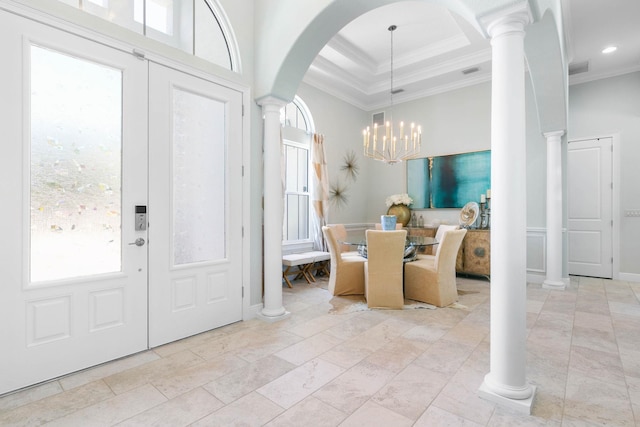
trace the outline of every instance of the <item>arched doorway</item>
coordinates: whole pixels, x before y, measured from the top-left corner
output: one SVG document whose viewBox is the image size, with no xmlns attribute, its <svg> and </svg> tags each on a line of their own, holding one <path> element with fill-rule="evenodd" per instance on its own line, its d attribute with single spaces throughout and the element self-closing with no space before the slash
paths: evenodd
<svg viewBox="0 0 640 427">
<path fill-rule="evenodd" d="M 492 340 L 491 369 L 481 390 L 486 398 L 530 411 L 535 390 L 526 382 L 525 371 L 526 355 L 524 341 L 526 321 L 523 317 L 526 307 L 526 214 L 516 219 L 510 212 L 515 207 L 526 210 L 526 169 L 524 95 L 524 39 L 525 29 L 552 28 L 553 36 L 549 37 L 546 31 L 532 31 L 533 39 L 526 44 L 532 52 L 545 51 L 552 54 L 527 57 L 528 62 L 537 62 L 529 70 L 536 85 L 535 94 L 541 93 L 537 103 L 542 130 L 555 125 L 550 116 L 540 113 L 550 107 L 557 112 L 557 99 L 549 95 L 554 89 L 567 88 L 563 73 L 565 66 L 555 21 L 533 14 L 548 11 L 534 0 L 514 4 L 505 1 L 491 4 L 461 0 L 443 1 L 438 3 L 461 15 L 492 40 L 494 75 L 492 89 L 492 174 L 493 210 L 492 253 L 496 255 L 492 259 Z M 323 1 L 312 9 L 298 6 L 300 19 L 286 26 L 282 25 L 297 7 L 293 2 L 284 2 L 264 15 L 258 6 L 258 16 L 267 16 L 271 28 L 287 28 L 287 32 L 267 30 L 266 21 L 257 24 L 265 32 L 257 48 L 256 63 L 262 74 L 256 84 L 257 99 L 265 114 L 264 142 L 265 162 L 265 231 L 282 223 L 281 212 L 282 199 L 277 180 L 279 167 L 274 163 L 279 149 L 279 133 L 275 111 L 292 97 L 307 67 L 327 41 L 353 18 L 394 1 L 379 1 L 355 5 L 345 0 Z M 280 235 L 265 233 L 265 298 L 263 316 L 273 318 L 287 316 L 282 301 L 279 265 L 281 261 Z M 559 5 L 547 16 L 561 16 Z M 566 105 L 566 90 L 562 90 L 560 105 Z M 567 122 L 561 118 L 560 125 Z"/>
</svg>

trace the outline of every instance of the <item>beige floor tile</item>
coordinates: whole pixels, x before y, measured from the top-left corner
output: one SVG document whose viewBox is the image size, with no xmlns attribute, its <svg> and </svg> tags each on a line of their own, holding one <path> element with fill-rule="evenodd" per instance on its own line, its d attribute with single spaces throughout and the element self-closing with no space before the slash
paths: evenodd
<svg viewBox="0 0 640 427">
<path fill-rule="evenodd" d="M 230 403 L 243 396 L 295 369 L 297 366 L 274 355 L 271 355 L 238 369 L 211 382 L 203 387 L 206 390 L 226 404 Z"/>
<path fill-rule="evenodd" d="M 640 378 L 632 377 L 625 377 L 628 388 L 628 391 L 631 403 L 634 405 L 640 405 Z"/>
<path fill-rule="evenodd" d="M 402 337 L 411 341 L 415 341 L 430 344 L 437 341 L 447 334 L 450 330 L 450 328 L 447 328 L 440 325 L 433 325 L 427 324 L 425 325 L 418 325 L 413 327 L 403 334 Z"/>
<path fill-rule="evenodd" d="M 622 363 L 624 372 L 626 376 L 632 376 L 640 379 L 640 348 L 634 350 L 630 350 L 622 348 L 620 351 L 620 356 Z"/>
<path fill-rule="evenodd" d="M 68 415 L 87 407 L 113 397 L 114 395 L 110 388 L 102 381 L 97 381 L 86 385 L 78 387 L 66 392 L 47 397 L 5 412 L 0 412 L 0 425 L 5 426 L 31 426 L 40 425 Z"/>
<path fill-rule="evenodd" d="M 330 427 L 337 426 L 345 419 L 347 415 L 331 406 L 312 396 L 310 396 L 305 399 L 294 406 L 265 425 L 265 427 L 299 427 L 303 426 L 324 427 Z"/>
<path fill-rule="evenodd" d="M 436 398 L 433 403 L 434 406 L 483 425 L 487 423 L 492 415 L 496 405 L 493 403 L 483 399 L 478 396 L 478 390 L 481 385 L 488 370 L 478 371 L 477 369 L 469 367 L 465 364 L 448 382 L 441 392 Z"/>
<path fill-rule="evenodd" d="M 612 317 L 616 341 L 620 350 L 627 351 L 625 350 L 638 351 L 640 348 L 640 328 L 640 318 L 622 314 L 612 313 Z"/>
<path fill-rule="evenodd" d="M 115 393 L 120 394 L 149 383 L 155 379 L 161 378 L 169 372 L 175 372 L 202 362 L 202 359 L 194 354 L 190 351 L 186 350 L 154 361 L 140 366 L 123 371 L 105 378 L 104 380 Z"/>
<path fill-rule="evenodd" d="M 616 337 L 613 332 L 607 332 L 599 330 L 595 330 L 590 328 L 585 328 L 578 326 L 574 326 L 571 338 L 571 344 L 574 346 L 578 346 L 598 351 L 614 353 L 618 353 L 618 345 L 616 341 Z"/>
<path fill-rule="evenodd" d="M 564 411 L 564 415 L 572 418 L 602 425 L 634 426 L 634 419 L 626 387 L 597 380 L 570 370 L 567 384 Z"/>
<path fill-rule="evenodd" d="M 342 343 L 334 347 L 323 354 L 318 358 L 346 369 L 352 367 L 371 355 L 375 351 L 367 341 L 353 339 Z"/>
<path fill-rule="evenodd" d="M 372 364 L 380 368 L 394 373 L 398 373 L 404 369 L 418 357 L 428 348 L 434 344 L 427 342 L 417 341 L 401 336 L 374 352 L 365 359 L 365 362 Z"/>
<path fill-rule="evenodd" d="M 610 316 L 601 314 L 589 313 L 576 310 L 574 320 L 574 326 L 585 328 L 598 330 L 604 332 L 613 332 L 613 325 Z"/>
<path fill-rule="evenodd" d="M 282 408 L 263 396 L 257 393 L 251 393 L 245 396 L 192 424 L 193 427 L 232 426 L 260 426 L 265 424 L 270 421 L 283 412 Z"/>
<path fill-rule="evenodd" d="M 340 427 L 361 427 L 365 426 L 370 427 L 399 427 L 410 426 L 414 423 L 412 420 L 373 402 L 369 401 L 347 418 L 344 422 L 340 424 Z"/>
<path fill-rule="evenodd" d="M 352 318 L 356 313 L 344 315 L 336 315 L 326 314 L 322 316 L 314 318 L 308 321 L 289 329 L 290 332 L 304 338 L 310 337 L 333 327 Z"/>
<path fill-rule="evenodd" d="M 471 322 L 462 321 L 448 331 L 446 335 L 443 336 L 443 340 L 449 341 L 472 346 L 479 344 L 489 333 L 489 327 Z"/>
<path fill-rule="evenodd" d="M 163 376 L 150 381 L 163 395 L 170 399 L 202 386 L 214 380 L 238 369 L 245 368 L 249 363 L 231 354 L 224 354 L 216 358 L 211 359 L 195 364 L 166 372 Z"/>
<path fill-rule="evenodd" d="M 410 365 L 389 382 L 377 393 L 372 397 L 372 401 L 382 406 L 400 414 L 409 419 L 416 421 L 446 385 L 448 377 L 442 373 L 425 369 L 414 365 Z"/>
<path fill-rule="evenodd" d="M 486 281 L 459 277 L 459 305 L 435 310 L 369 310 L 361 297 L 332 297 L 326 290 L 326 277 L 316 284 L 294 283 L 294 289 L 283 288 L 284 307 L 295 307 L 291 316 L 280 322 L 269 323 L 256 319 L 237 323 L 58 379 L 43 385 L 0 397 L 0 425 L 24 426 L 48 423 L 85 426 L 90 419 L 94 424 L 159 425 L 311 425 L 423 425 L 550 426 L 633 425 L 640 417 L 640 320 L 635 300 L 640 292 L 640 285 L 629 282 L 573 277 L 566 291 L 548 291 L 533 283 L 527 284 L 527 379 L 538 387 L 531 416 L 523 417 L 478 397 L 477 392 L 490 366 L 490 284 Z"/>
<path fill-rule="evenodd" d="M 160 404 L 120 423 L 117 427 L 136 427 L 143 426 L 166 427 L 174 427 L 187 426 L 221 408 L 224 404 L 209 393 L 201 388 L 197 388 L 173 399 Z"/>
<path fill-rule="evenodd" d="M 640 318 L 640 305 L 636 299 L 635 294 L 628 299 L 620 302 L 609 301 L 609 305 L 611 313 L 621 314 L 633 317 Z M 629 303 L 630 300 L 635 302 L 633 303 Z"/>
<path fill-rule="evenodd" d="M 287 373 L 275 380 L 257 389 L 258 393 L 268 398 L 282 407 L 288 409 L 308 396 L 332 380 L 344 371 L 342 368 L 320 359 L 315 359 Z"/>
<path fill-rule="evenodd" d="M 536 418 L 546 421 L 551 424 L 562 422 L 563 414 L 564 396 L 566 384 L 566 380 L 559 380 L 556 378 L 548 378 L 540 383 L 530 382 L 537 386 L 536 393 L 531 411 L 531 415 Z"/>
<path fill-rule="evenodd" d="M 85 426 L 99 427 L 102 426 L 112 426 L 157 405 L 167 401 L 167 400 L 160 392 L 150 385 L 144 385 L 144 386 L 116 396 L 109 399 L 90 406 L 61 418 L 55 420 L 47 425 L 52 427 Z"/>
<path fill-rule="evenodd" d="M 447 341 L 438 341 L 431 346 L 412 363 L 415 365 L 430 370 L 442 373 L 450 377 L 454 375 L 457 370 L 463 365 L 473 352 L 474 347 L 464 344 Z"/>
<path fill-rule="evenodd" d="M 161 357 L 166 357 L 173 354 L 196 347 L 223 337 L 233 333 L 232 330 L 226 327 L 216 329 L 192 336 L 154 348 L 153 351 Z"/>
<path fill-rule="evenodd" d="M 233 333 L 227 334 L 211 341 L 207 341 L 190 348 L 189 351 L 190 351 L 203 359 L 209 359 L 214 358 L 226 353 L 236 351 L 258 340 L 274 332 L 265 333 L 263 330 L 245 329 Z"/>
<path fill-rule="evenodd" d="M 60 378 L 59 381 L 63 388 L 67 390 L 96 381 L 129 369 L 144 365 L 161 358 L 153 351 L 146 351 L 137 354 L 92 368 Z"/>
<path fill-rule="evenodd" d="M 262 335 L 259 338 L 255 338 L 244 346 L 236 351 L 235 354 L 246 361 L 253 362 L 280 351 L 303 340 L 301 337 L 286 331 L 278 331 L 275 333 Z"/>
<path fill-rule="evenodd" d="M 53 381 L 28 388 L 5 396 L 0 399 L 0 414 L 4 413 L 10 410 L 63 392 L 64 391 L 58 381 Z"/>
<path fill-rule="evenodd" d="M 551 420 L 531 415 L 518 413 L 502 408 L 496 408 L 491 418 L 487 424 L 487 427 L 507 426 L 512 427 L 559 427 L 562 425 L 560 420 Z"/>
<path fill-rule="evenodd" d="M 570 363 L 569 368 L 584 375 L 603 381 L 624 385 L 625 383 L 625 376 L 620 357 L 618 353 L 600 351 L 574 345 L 571 349 Z"/>
<path fill-rule="evenodd" d="M 274 354 L 282 359 L 299 366 L 316 357 L 324 353 L 344 341 L 328 334 L 324 333 L 320 333 L 305 340 L 292 345 Z"/>
<path fill-rule="evenodd" d="M 342 322 L 332 327 L 324 332 L 342 340 L 347 340 L 361 334 L 372 327 L 386 320 L 386 316 L 379 311 L 368 311 L 360 313 L 347 322 Z"/>
<path fill-rule="evenodd" d="M 451 413 L 434 406 L 430 406 L 416 422 L 413 427 L 436 427 L 440 426 L 473 427 L 480 427 L 484 425 L 472 421 Z"/>
<path fill-rule="evenodd" d="M 377 392 L 395 375 L 393 372 L 382 369 L 375 365 L 366 362 L 362 362 L 342 374 L 313 394 L 318 399 L 347 414 L 350 414 L 360 407 L 372 396 Z"/>
<path fill-rule="evenodd" d="M 531 299 L 527 299 L 526 306 L 526 311 L 529 313 L 533 313 L 537 314 L 540 313 L 544 304 L 544 301 L 540 301 Z"/>
</svg>

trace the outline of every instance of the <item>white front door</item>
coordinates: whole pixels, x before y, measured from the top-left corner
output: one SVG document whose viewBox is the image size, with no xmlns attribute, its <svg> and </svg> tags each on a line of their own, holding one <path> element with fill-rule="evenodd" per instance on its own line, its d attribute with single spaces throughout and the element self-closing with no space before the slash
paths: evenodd
<svg viewBox="0 0 640 427">
<path fill-rule="evenodd" d="M 133 55 L 0 10 L 0 40 L 4 62 L 0 70 L 0 127 L 2 134 L 0 201 L 0 394 L 125 356 L 166 342 L 241 320 L 242 314 L 242 189 L 242 93 L 138 58 Z M 147 210 L 148 221 L 138 215 Z"/>
<path fill-rule="evenodd" d="M 569 274 L 607 278 L 612 278 L 612 138 L 599 138 L 590 140 L 570 141 L 568 145 L 567 175 L 568 185 L 568 262 Z"/>
<path fill-rule="evenodd" d="M 2 45 L 3 65 L 0 69 L 0 124 L 2 140 L 0 199 L 2 203 L 0 237 L 0 394 L 12 390 L 139 351 L 147 348 L 147 264 L 146 231 L 134 231 L 135 205 L 147 205 L 147 105 L 146 64 L 133 56 L 37 23 L 0 11 L 0 38 Z M 130 244 L 140 239 L 141 246 Z"/>
<path fill-rule="evenodd" d="M 149 340 L 152 347 L 240 320 L 242 316 L 242 298 L 241 265 L 242 255 L 241 190 L 242 172 L 241 143 L 242 93 L 163 66 L 150 63 L 150 185 L 149 189 L 150 209 L 150 325 Z"/>
</svg>

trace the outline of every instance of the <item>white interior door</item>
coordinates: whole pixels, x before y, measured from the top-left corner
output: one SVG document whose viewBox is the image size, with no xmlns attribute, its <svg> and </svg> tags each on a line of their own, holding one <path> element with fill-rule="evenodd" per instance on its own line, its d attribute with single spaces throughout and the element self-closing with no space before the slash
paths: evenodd
<svg viewBox="0 0 640 427">
<path fill-rule="evenodd" d="M 0 260 L 0 394 L 139 351 L 147 348 L 147 246 L 130 245 L 137 239 L 147 239 L 146 231 L 134 231 L 135 205 L 147 206 L 147 64 L 130 55 L 0 10 L 0 37 L 3 65 L 0 69 L 0 123 L 3 153 L 0 157 L 1 183 Z"/>
<path fill-rule="evenodd" d="M 612 278 L 612 137 L 588 140 L 571 141 L 568 146 L 567 176 L 568 182 L 568 264 L 569 274 L 608 278 Z"/>
<path fill-rule="evenodd" d="M 149 131 L 150 181 L 149 194 L 150 212 L 149 241 L 150 263 L 149 342 L 152 347 L 241 320 L 242 314 L 242 220 L 242 156 L 241 143 L 242 93 L 151 62 L 150 67 L 150 122 Z"/>
</svg>

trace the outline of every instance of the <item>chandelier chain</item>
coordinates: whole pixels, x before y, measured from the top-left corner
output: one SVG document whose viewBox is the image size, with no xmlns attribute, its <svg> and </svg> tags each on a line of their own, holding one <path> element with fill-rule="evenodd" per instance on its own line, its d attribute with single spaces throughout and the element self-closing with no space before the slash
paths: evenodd
<svg viewBox="0 0 640 427">
<path fill-rule="evenodd" d="M 363 130 L 363 149 L 365 157 L 367 157 L 384 162 L 388 164 L 393 164 L 407 160 L 420 157 L 421 153 L 421 126 L 417 126 L 413 123 L 406 127 L 403 121 L 399 121 L 399 129 L 395 129 L 392 117 L 393 111 L 394 77 L 394 39 L 393 32 L 397 29 L 397 25 L 392 25 L 387 28 L 390 32 L 390 99 L 389 116 L 385 123 L 373 123 L 373 130 L 369 127 Z"/>
</svg>

